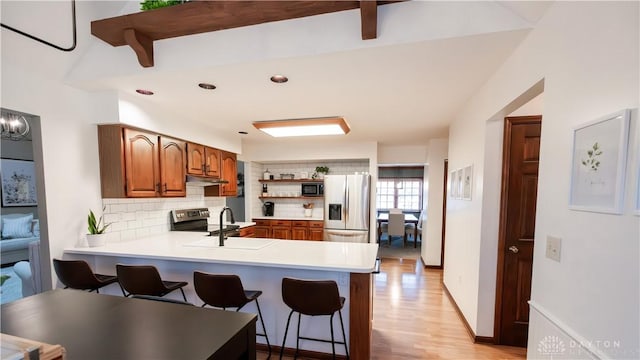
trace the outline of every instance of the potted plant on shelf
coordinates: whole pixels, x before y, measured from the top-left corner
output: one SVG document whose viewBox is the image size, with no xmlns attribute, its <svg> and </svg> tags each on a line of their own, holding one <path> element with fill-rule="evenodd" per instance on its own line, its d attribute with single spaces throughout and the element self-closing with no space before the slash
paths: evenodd
<svg viewBox="0 0 640 360">
<path fill-rule="evenodd" d="M 151 10 L 155 9 L 170 6 L 176 5 L 186 2 L 183 0 L 145 0 L 140 3 L 142 12 L 143 11 Z"/>
<path fill-rule="evenodd" d="M 303 203 L 304 211 L 304 216 L 307 217 L 311 217 L 312 215 L 314 204 L 312 203 Z"/>
<path fill-rule="evenodd" d="M 88 216 L 88 227 L 87 242 L 90 247 L 102 246 L 105 242 L 104 238 L 105 236 L 104 232 L 110 224 L 103 223 L 103 218 L 102 214 L 96 221 L 96 216 L 91 209 Z M 104 207 L 103 210 L 104 213 Z"/>
<path fill-rule="evenodd" d="M 312 177 L 313 179 L 320 178 L 318 179 L 323 179 L 326 174 L 328 174 L 329 170 L 329 168 L 325 166 L 318 166 L 315 168 L 315 172 Z"/>
</svg>

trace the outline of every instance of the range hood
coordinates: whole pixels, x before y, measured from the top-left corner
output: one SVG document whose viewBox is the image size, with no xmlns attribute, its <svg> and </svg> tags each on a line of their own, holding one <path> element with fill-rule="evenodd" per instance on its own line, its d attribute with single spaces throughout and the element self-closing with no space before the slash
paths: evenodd
<svg viewBox="0 0 640 360">
<path fill-rule="evenodd" d="M 186 182 L 188 185 L 203 186 L 208 186 L 224 184 L 228 184 L 230 182 L 228 181 L 223 179 L 217 178 L 210 178 L 191 175 L 186 175 Z"/>
</svg>

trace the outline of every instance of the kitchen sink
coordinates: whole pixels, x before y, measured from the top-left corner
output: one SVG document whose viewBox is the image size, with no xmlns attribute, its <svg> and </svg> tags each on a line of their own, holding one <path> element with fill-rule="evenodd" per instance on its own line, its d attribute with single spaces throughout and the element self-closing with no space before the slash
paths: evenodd
<svg viewBox="0 0 640 360">
<path fill-rule="evenodd" d="M 225 245 L 221 248 L 233 249 L 258 250 L 270 245 L 274 242 L 274 240 L 268 239 L 241 238 L 237 237 L 230 237 L 225 240 Z M 200 240 L 193 242 L 184 244 L 184 246 L 198 247 L 215 248 L 220 248 L 217 237 L 205 237 L 205 239 Z"/>
</svg>

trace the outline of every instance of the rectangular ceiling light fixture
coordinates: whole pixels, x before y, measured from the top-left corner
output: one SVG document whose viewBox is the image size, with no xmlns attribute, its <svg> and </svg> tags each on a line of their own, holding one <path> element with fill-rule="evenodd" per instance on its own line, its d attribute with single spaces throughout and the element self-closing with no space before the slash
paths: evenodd
<svg viewBox="0 0 640 360">
<path fill-rule="evenodd" d="M 254 127 L 274 137 L 312 136 L 325 135 L 342 135 L 347 134 L 350 130 L 349 126 L 342 117 L 325 117 L 321 118 L 290 119 L 284 120 L 261 121 L 253 122 Z"/>
</svg>

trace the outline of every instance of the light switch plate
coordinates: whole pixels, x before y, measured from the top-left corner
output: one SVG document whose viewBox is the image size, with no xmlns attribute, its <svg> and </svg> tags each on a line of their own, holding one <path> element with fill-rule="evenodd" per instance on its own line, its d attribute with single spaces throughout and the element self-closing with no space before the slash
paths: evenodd
<svg viewBox="0 0 640 360">
<path fill-rule="evenodd" d="M 547 236 L 546 247 L 546 257 L 555 261 L 560 262 L 561 258 L 561 242 L 562 242 L 561 238 L 556 237 L 552 236 Z"/>
</svg>

